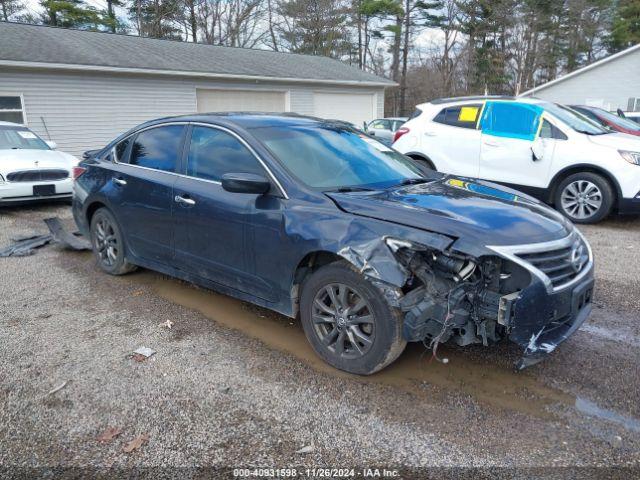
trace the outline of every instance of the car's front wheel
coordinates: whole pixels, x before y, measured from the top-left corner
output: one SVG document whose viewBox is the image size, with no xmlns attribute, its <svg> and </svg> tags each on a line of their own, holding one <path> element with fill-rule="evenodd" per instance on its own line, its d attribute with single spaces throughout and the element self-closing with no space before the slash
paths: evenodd
<svg viewBox="0 0 640 480">
<path fill-rule="evenodd" d="M 615 197 L 613 189 L 608 181 L 600 175 L 588 171 L 571 175 L 565 179 L 559 184 L 555 194 L 555 207 L 563 214 L 575 223 L 596 223 L 605 218 L 611 211 Z"/>
<path fill-rule="evenodd" d="M 94 214 L 91 219 L 90 230 L 90 236 L 94 254 L 101 269 L 110 274 L 115 275 L 121 275 L 133 271 L 136 267 L 126 260 L 125 249 L 122 233 L 116 220 L 112 213 L 106 208 L 100 208 Z"/>
<path fill-rule="evenodd" d="M 393 362 L 404 350 L 406 342 L 402 337 L 402 318 L 400 312 L 390 306 L 378 288 L 372 284 L 345 262 L 337 262 L 322 267 L 312 274 L 303 284 L 300 304 L 301 310 L 301 318 L 306 336 L 317 354 L 332 366 L 351 373 L 366 375 L 374 373 Z"/>
</svg>

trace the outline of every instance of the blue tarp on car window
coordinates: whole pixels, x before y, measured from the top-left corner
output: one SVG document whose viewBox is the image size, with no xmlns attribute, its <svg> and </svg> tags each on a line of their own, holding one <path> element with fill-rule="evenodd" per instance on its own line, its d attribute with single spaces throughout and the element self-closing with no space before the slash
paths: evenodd
<svg viewBox="0 0 640 480">
<path fill-rule="evenodd" d="M 538 130 L 543 109 L 536 105 L 514 102 L 488 101 L 485 105 L 480 123 L 482 134 L 533 141 L 534 140 Z"/>
</svg>

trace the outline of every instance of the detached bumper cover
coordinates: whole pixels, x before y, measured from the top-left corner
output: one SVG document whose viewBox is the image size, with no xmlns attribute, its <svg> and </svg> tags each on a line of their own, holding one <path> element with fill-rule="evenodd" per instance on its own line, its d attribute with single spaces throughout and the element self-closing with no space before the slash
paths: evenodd
<svg viewBox="0 0 640 480">
<path fill-rule="evenodd" d="M 579 329 L 591 312 L 594 282 L 593 275 L 593 268 L 588 275 L 578 283 L 559 292 L 550 295 L 540 282 L 536 282 L 528 288 L 524 290 L 514 303 L 512 312 L 513 324 L 508 338 L 524 348 L 523 356 L 515 366 L 519 370 L 535 364 L 541 361 L 563 342 Z"/>
</svg>

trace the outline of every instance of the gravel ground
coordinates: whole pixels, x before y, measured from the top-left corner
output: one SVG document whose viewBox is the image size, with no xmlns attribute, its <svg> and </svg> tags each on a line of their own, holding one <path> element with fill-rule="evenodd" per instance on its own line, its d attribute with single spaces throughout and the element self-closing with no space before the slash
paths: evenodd
<svg viewBox="0 0 640 480">
<path fill-rule="evenodd" d="M 403 478 L 475 474 L 468 470 L 432 470 L 438 467 L 484 467 L 486 476 L 566 475 L 561 467 L 582 468 L 581 475 L 602 476 L 601 467 L 634 467 L 640 465 L 640 326 L 638 320 L 640 309 L 640 218 L 614 218 L 599 225 L 583 228 L 595 251 L 598 281 L 594 313 L 584 327 L 544 362 L 518 374 L 509 368 L 520 352 L 507 343 L 494 347 L 440 348 L 449 364 L 429 363 L 420 346 L 412 344 L 395 364 L 374 376 L 363 378 L 340 373 L 323 364 L 311 351 L 298 324 L 274 313 L 143 270 L 120 278 L 101 274 L 89 252 L 68 252 L 49 245 L 30 257 L 0 259 L 0 472 L 27 477 L 63 469 L 66 474 L 130 475 L 133 471 L 154 476 L 232 477 L 232 467 L 297 467 L 299 475 L 306 467 L 354 467 L 356 477 L 367 468 L 399 469 Z M 0 210 L 0 247 L 9 244 L 12 237 L 47 230 L 41 220 L 58 214 L 73 229 L 68 206 L 45 205 Z M 141 345 L 157 350 L 157 354 L 139 363 L 130 354 Z M 127 454 L 123 448 L 140 435 L 147 436 L 142 445 Z M 110 426 L 121 432 L 109 441 L 97 440 Z"/>
</svg>

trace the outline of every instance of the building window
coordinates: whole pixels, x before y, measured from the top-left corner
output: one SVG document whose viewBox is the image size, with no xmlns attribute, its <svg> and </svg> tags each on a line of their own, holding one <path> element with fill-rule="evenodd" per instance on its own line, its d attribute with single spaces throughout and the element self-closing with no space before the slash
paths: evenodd
<svg viewBox="0 0 640 480">
<path fill-rule="evenodd" d="M 20 124 L 25 124 L 24 110 L 21 96 L 6 96 L 0 95 L 0 121 L 10 122 Z"/>
</svg>

